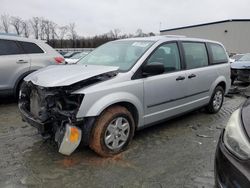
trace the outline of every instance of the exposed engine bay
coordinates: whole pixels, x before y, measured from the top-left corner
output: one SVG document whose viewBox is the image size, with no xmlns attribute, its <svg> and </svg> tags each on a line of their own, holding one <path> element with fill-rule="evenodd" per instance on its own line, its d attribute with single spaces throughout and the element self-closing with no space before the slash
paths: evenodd
<svg viewBox="0 0 250 188">
<path fill-rule="evenodd" d="M 81 128 L 83 125 L 83 118 L 79 120 L 76 117 L 78 111 L 84 97 L 84 94 L 72 94 L 72 92 L 99 82 L 104 81 L 113 77 L 118 73 L 116 72 L 111 72 L 102 74 L 73 84 L 69 86 L 55 87 L 42 87 L 34 84 L 30 81 L 23 84 L 21 90 L 19 98 L 19 108 L 22 115 L 22 119 L 38 129 L 41 134 L 46 138 L 50 138 L 54 139 L 57 143 L 59 148 L 59 152 L 68 155 L 72 153 L 80 143 L 81 139 L 82 132 Z"/>
</svg>

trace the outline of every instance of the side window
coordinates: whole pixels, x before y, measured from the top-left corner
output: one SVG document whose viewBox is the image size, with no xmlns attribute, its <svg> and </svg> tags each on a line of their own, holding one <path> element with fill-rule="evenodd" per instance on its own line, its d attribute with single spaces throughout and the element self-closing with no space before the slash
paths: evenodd
<svg viewBox="0 0 250 188">
<path fill-rule="evenodd" d="M 226 53 L 224 49 L 221 45 L 212 43 L 209 44 L 212 54 L 213 60 L 212 64 L 224 63 L 228 62 L 227 54 Z"/>
<path fill-rule="evenodd" d="M 19 47 L 15 41 L 9 40 L 0 40 L 0 55 L 12 55 L 21 54 L 23 53 L 21 49 Z"/>
<path fill-rule="evenodd" d="M 208 66 L 208 57 L 206 47 L 204 43 L 192 42 L 183 42 L 183 46 L 184 50 L 186 66 L 187 69 L 191 69 L 196 68 Z"/>
<path fill-rule="evenodd" d="M 20 42 L 19 40 L 19 44 L 21 45 L 27 55 L 28 54 L 43 53 L 45 52 L 39 47 L 39 46 L 34 43 L 28 42 Z"/>
<path fill-rule="evenodd" d="M 171 72 L 176 71 L 181 69 L 181 66 L 179 52 L 178 47 L 176 43 L 167 43 L 169 44 L 165 44 L 157 48 L 156 50 L 147 61 L 148 64 L 157 63 L 163 63 L 163 64 L 165 68 L 165 72 Z"/>
</svg>

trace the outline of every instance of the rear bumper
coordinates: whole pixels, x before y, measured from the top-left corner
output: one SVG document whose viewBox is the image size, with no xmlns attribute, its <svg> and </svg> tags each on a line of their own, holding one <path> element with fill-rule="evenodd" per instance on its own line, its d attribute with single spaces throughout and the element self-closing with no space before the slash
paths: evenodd
<svg viewBox="0 0 250 188">
<path fill-rule="evenodd" d="M 217 188 L 249 188 L 250 186 L 250 161 L 244 161 L 240 160 L 228 151 L 224 144 L 222 139 L 224 132 L 224 130 L 222 133 L 219 141 L 217 147 L 215 159 L 215 183 Z"/>
</svg>

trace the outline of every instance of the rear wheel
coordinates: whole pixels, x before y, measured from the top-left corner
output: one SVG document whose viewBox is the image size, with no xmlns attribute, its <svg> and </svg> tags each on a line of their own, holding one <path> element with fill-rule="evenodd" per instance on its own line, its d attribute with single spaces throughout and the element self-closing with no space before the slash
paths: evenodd
<svg viewBox="0 0 250 188">
<path fill-rule="evenodd" d="M 213 94 L 207 107 L 206 108 L 207 112 L 213 114 L 217 113 L 221 109 L 224 99 L 224 90 L 221 86 L 217 86 L 215 89 Z"/>
<path fill-rule="evenodd" d="M 133 137 L 135 129 L 135 124 L 133 118 L 131 114 L 125 107 L 119 106 L 112 106 L 105 110 L 98 118 L 96 122 L 92 131 L 90 142 L 90 148 L 100 155 L 104 157 L 108 157 L 113 156 L 125 150 L 125 149 L 130 142 Z"/>
</svg>

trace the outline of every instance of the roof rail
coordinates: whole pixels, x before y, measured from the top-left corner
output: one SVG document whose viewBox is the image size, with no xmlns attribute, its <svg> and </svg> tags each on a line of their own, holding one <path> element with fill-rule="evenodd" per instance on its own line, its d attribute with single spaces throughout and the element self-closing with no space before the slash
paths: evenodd
<svg viewBox="0 0 250 188">
<path fill-rule="evenodd" d="M 180 38 L 185 38 L 187 36 L 181 35 L 163 35 L 161 36 L 167 37 Z"/>
<path fill-rule="evenodd" d="M 1 33 L 0 31 L 0 35 L 9 36 L 18 36 L 16 37 L 20 36 L 14 33 Z"/>
</svg>

